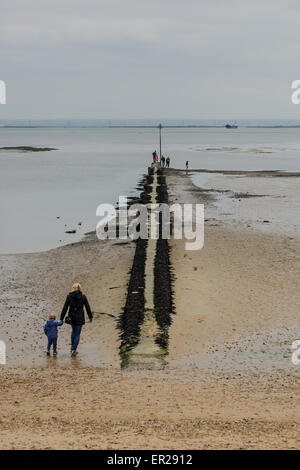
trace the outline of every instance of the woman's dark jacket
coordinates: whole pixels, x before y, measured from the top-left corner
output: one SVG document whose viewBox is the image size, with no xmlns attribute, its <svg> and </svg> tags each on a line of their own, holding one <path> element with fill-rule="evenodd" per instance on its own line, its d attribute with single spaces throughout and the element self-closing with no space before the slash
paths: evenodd
<svg viewBox="0 0 300 470">
<path fill-rule="evenodd" d="M 61 313 L 60 320 L 64 320 L 64 318 L 68 311 L 68 314 L 71 319 L 72 325 L 84 325 L 85 323 L 84 306 L 88 316 L 91 320 L 93 317 L 88 301 L 85 295 L 79 290 L 69 293 L 68 295 Z"/>
</svg>

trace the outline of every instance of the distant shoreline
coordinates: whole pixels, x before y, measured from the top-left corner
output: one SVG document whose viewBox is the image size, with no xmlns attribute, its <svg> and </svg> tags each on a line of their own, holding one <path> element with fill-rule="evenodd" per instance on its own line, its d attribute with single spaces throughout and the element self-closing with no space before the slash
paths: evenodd
<svg viewBox="0 0 300 470">
<path fill-rule="evenodd" d="M 0 129 L 55 129 L 59 128 L 72 129 L 134 129 L 155 129 L 158 127 L 155 125 L 102 125 L 104 126 L 96 125 L 90 125 L 85 126 L 79 125 L 50 125 L 30 126 L 4 125 L 0 127 Z M 201 129 L 225 129 L 225 125 L 164 125 L 163 128 L 168 129 L 168 128 L 175 129 L 188 129 L 192 128 Z M 273 125 L 268 126 L 258 125 L 239 125 L 239 128 L 256 129 L 296 129 L 300 128 L 300 124 L 298 125 Z M 228 131 L 232 130 L 236 131 L 238 129 L 228 129 Z"/>
<path fill-rule="evenodd" d="M 23 153 L 30 152 L 42 152 L 47 151 L 58 150 L 55 148 L 46 147 L 42 147 L 22 146 L 16 146 L 12 147 L 6 146 L 8 147 L 0 147 L 0 152 L 25 152 Z"/>
</svg>

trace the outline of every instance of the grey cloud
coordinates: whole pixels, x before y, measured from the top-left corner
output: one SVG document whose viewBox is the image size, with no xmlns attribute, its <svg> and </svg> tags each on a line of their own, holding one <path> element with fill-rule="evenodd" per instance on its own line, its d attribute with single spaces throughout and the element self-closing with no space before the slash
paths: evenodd
<svg viewBox="0 0 300 470">
<path fill-rule="evenodd" d="M 232 113 L 233 117 L 297 117 L 298 109 L 291 106 L 288 97 L 290 81 L 300 78 L 297 67 L 299 35 L 297 2 L 289 0 L 255 0 L 251 2 L 211 0 L 188 0 L 184 2 L 177 0 L 50 0 L 7 0 L 3 2 L 0 20 L 1 66 L 2 78 L 8 82 L 8 104 L 0 108 L 0 117 L 112 117 L 151 117 L 155 116 L 180 117 L 221 117 Z M 84 96 L 84 101 L 78 104 L 78 96 Z"/>
</svg>

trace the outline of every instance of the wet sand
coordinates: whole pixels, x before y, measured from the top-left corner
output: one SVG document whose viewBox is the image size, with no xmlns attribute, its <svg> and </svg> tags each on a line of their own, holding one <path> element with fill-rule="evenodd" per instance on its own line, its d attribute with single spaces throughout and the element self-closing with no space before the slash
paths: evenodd
<svg viewBox="0 0 300 470">
<path fill-rule="evenodd" d="M 1 338 L 7 345 L 7 367 L 12 368 L 20 366 L 30 367 L 46 366 L 48 362 L 45 356 L 46 338 L 42 331 L 42 326 L 52 312 L 59 318 L 63 304 L 72 284 L 79 280 L 90 302 L 94 316 L 93 323 L 87 322 L 83 330 L 81 352 L 78 364 L 86 365 L 119 367 L 118 343 L 119 332 L 116 326 L 118 317 L 124 304 L 128 280 L 135 248 L 133 243 L 113 241 L 98 241 L 91 235 L 92 240 L 73 244 L 45 252 L 28 254 L 1 255 L 1 276 L 3 280 L 0 308 Z M 71 365 L 70 350 L 70 326 L 64 325 L 59 330 L 59 364 L 63 366 Z"/>
<path fill-rule="evenodd" d="M 45 337 L 42 331 L 43 324 L 49 313 L 59 313 L 70 285 L 75 281 L 81 282 L 88 296 L 93 310 L 118 316 L 125 302 L 127 284 L 134 254 L 134 244 L 91 241 L 36 254 L 1 256 L 2 287 L 0 308 L 1 336 L 8 343 L 8 364 L 0 368 L 1 398 L 1 448 L 56 448 L 140 449 L 269 448 L 300 448 L 298 390 L 300 367 L 291 363 L 290 345 L 300 334 L 298 325 L 299 299 L 297 278 L 299 271 L 299 239 L 229 227 L 220 220 L 206 220 L 205 245 L 200 252 L 185 252 L 182 241 L 172 241 L 171 259 L 175 275 L 174 286 L 176 312 L 170 329 L 168 366 L 161 370 L 120 370 L 119 337 L 115 319 L 111 316 L 96 314 L 94 322 L 85 326 L 77 359 L 69 358 L 69 328 L 66 324 L 60 329 L 58 358 L 44 358 Z M 171 202 L 203 202 L 208 206 L 214 202 L 210 194 L 198 190 L 184 174 L 170 170 L 166 176 Z"/>
<path fill-rule="evenodd" d="M 214 199 L 214 204 L 206 208 L 206 218 L 217 219 L 227 227 L 240 229 L 244 228 L 251 231 L 257 231 L 272 234 L 279 234 L 300 237 L 300 218 L 298 209 L 300 205 L 300 194 L 299 181 L 300 173 L 290 173 L 282 171 L 263 171 L 257 172 L 241 171 L 237 172 L 221 171 L 212 172 L 192 170 L 189 175 L 196 186 L 210 194 Z"/>
</svg>

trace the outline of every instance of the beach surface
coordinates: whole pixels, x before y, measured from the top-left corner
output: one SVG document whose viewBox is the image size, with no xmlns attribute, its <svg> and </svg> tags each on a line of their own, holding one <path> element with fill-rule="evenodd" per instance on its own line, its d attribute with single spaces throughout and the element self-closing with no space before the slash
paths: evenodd
<svg viewBox="0 0 300 470">
<path fill-rule="evenodd" d="M 171 260 L 174 277 L 174 297 L 176 309 L 169 332 L 169 351 L 166 367 L 160 370 L 128 370 L 120 368 L 118 318 L 125 303 L 128 282 L 135 249 L 134 243 L 96 240 L 92 235 L 85 241 L 44 252 L 1 256 L 2 287 L 0 308 L 1 338 L 7 345 L 7 365 L 0 368 L 1 398 L 1 423 L 0 436 L 2 449 L 133 449 L 292 449 L 300 446 L 299 423 L 300 414 L 298 394 L 300 367 L 291 362 L 291 343 L 300 336 L 298 317 L 300 303 L 298 282 L 300 253 L 298 234 L 272 231 L 267 232 L 245 226 L 244 219 L 236 216 L 232 225 L 218 210 L 214 194 L 195 185 L 190 177 L 179 171 L 169 170 L 166 174 L 170 202 L 187 203 L 203 203 L 205 207 L 205 243 L 202 251 L 186 251 L 182 240 L 171 240 Z M 69 326 L 64 324 L 59 333 L 59 354 L 57 358 L 45 358 L 46 339 L 41 328 L 50 313 L 59 314 L 68 291 L 75 280 L 81 283 L 95 313 L 93 322 L 84 327 L 78 358 L 71 358 L 69 352 Z"/>
</svg>

